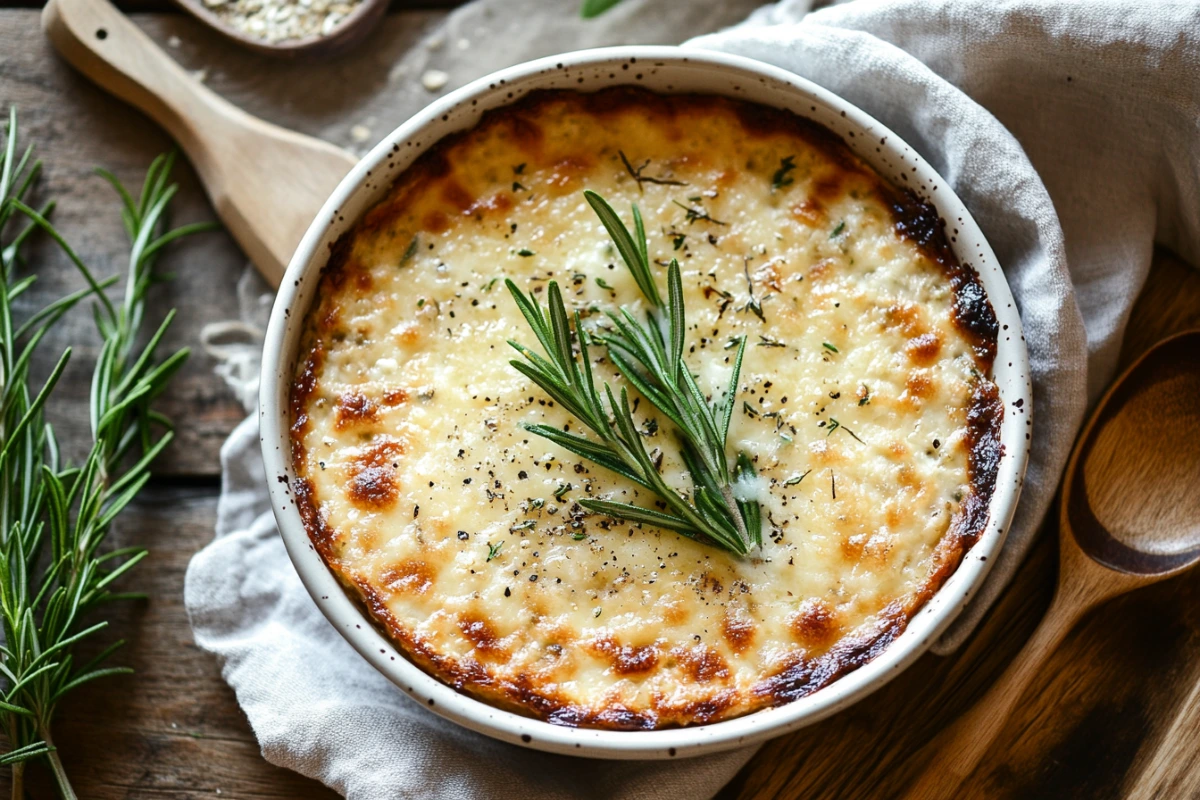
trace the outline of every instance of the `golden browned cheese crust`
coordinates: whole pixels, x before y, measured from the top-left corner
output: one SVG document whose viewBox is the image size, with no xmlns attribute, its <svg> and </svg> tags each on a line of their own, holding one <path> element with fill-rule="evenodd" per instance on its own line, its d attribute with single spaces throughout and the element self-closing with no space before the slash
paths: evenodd
<svg viewBox="0 0 1200 800">
<path fill-rule="evenodd" d="M 807 695 L 878 655 L 952 573 L 985 526 L 998 463 L 1001 408 L 991 374 L 998 325 L 976 274 L 955 260 L 933 210 L 884 182 L 828 130 L 789 114 L 719 97 L 614 89 L 596 93 L 535 93 L 427 151 L 334 249 L 308 317 L 291 399 L 295 499 L 313 543 L 328 564 L 414 663 L 459 690 L 506 709 L 567 725 L 638 729 L 700 724 L 743 714 Z M 642 208 L 654 263 L 681 262 L 691 345 L 686 358 L 702 389 L 715 393 L 728 377 L 733 341 L 750 337 L 729 444 L 754 456 L 764 517 L 764 547 L 743 559 L 673 534 L 588 514 L 574 501 L 587 496 L 653 505 L 637 486 L 524 431 L 521 423 L 544 423 L 580 433 L 577 423 L 509 364 L 508 339 L 535 344 L 502 282 L 505 276 L 542 299 L 547 281 L 556 279 L 587 325 L 600 323 L 599 308 L 638 307 L 640 294 L 580 192 L 587 187 L 605 196 L 626 219 L 632 202 Z M 688 485 L 668 430 L 643 405 L 636 415 L 670 485 Z M 592 353 L 598 378 L 620 381 L 600 352 Z"/>
</svg>

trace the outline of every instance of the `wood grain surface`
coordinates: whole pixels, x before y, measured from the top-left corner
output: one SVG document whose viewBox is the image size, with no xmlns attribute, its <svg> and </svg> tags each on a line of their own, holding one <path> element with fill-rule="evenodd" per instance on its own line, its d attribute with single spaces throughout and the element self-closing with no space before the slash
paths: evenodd
<svg viewBox="0 0 1200 800">
<path fill-rule="evenodd" d="M 163 401 L 163 410 L 178 420 L 180 439 L 162 461 L 155 481 L 117 525 L 118 541 L 148 546 L 153 553 L 128 584 L 149 594 L 148 601 L 121 610 L 114 633 L 132 642 L 123 657 L 139 674 L 95 684 L 66 701 L 55 729 L 63 759 L 84 798 L 333 798 L 326 788 L 266 762 L 214 659 L 194 646 L 182 601 L 183 575 L 191 555 L 211 538 L 216 499 L 219 443 L 244 413 L 202 353 L 195 355 Z M 1003 730 L 992 755 L 965 786 L 962 798 L 1036 799 L 1196 798 L 1200 781 L 1196 726 L 1200 709 L 1200 573 L 1193 573 L 1115 600 L 1091 613 L 1055 653 Z M 1052 525 L 1044 533 L 1008 591 L 964 649 L 948 659 L 927 655 L 887 686 L 841 715 L 766 745 L 720 795 L 724 799 L 876 800 L 897 795 L 915 772 L 914 752 L 985 690 L 1027 639 L 1048 604 L 1057 563 Z M 122 269 L 125 248 L 110 191 L 90 170 L 100 163 L 133 182 L 155 154 L 172 146 L 156 126 L 75 76 L 47 47 L 27 0 L 0 0 L 0 107 L 18 103 L 24 128 L 48 163 L 42 193 L 60 199 L 56 222 L 89 262 L 105 273 Z M 159 41 L 179 37 L 174 53 L 189 69 L 208 69 L 208 83 L 220 93 L 278 123 L 321 134 L 341 145 L 353 123 L 374 116 L 381 128 L 395 123 L 376 86 L 358 96 L 339 87 L 361 70 L 399 54 L 444 12 L 423 9 L 390 16 L 385 42 L 339 66 L 325 117 L 304 116 L 301 89 L 288 83 L 288 68 L 232 52 L 181 14 L 137 14 L 136 22 Z M 157 294 L 159 313 L 177 305 L 180 315 L 169 344 L 196 347 L 204 323 L 234 316 L 245 259 L 226 235 L 214 232 L 174 250 L 163 263 L 179 277 Z M 1200 273 L 1161 253 L 1133 315 L 1122 359 L 1123 365 L 1169 332 L 1200 326 Z M 66 440 L 78 439 L 86 424 L 87 362 L 96 349 L 89 322 L 81 318 L 58 331 L 50 349 L 72 343 L 80 356 L 52 413 Z M 187 165 L 180 165 L 176 222 L 211 218 L 213 214 Z M 65 260 L 46 247 L 37 301 L 78 285 Z M 43 770 L 33 769 L 28 790 L 33 799 L 54 797 Z M 128 0 L 124 7 L 162 8 L 162 0 Z M 1173 728 L 1174 751 L 1159 751 Z M 0 794 L 8 794 L 7 774 L 0 771 Z"/>
</svg>

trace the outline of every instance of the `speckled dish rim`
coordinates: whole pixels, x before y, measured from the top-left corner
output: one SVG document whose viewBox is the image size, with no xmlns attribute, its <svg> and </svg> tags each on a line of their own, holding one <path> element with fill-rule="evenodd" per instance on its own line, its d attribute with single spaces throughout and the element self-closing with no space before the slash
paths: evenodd
<svg viewBox="0 0 1200 800">
<path fill-rule="evenodd" d="M 340 183 L 305 234 L 290 263 L 275 302 L 265 340 L 260 403 L 260 432 L 272 507 L 289 554 L 300 577 L 321 611 L 366 660 L 427 709 L 467 728 L 506 742 L 561 754 L 617 759 L 664 759 L 693 756 L 757 743 L 824 719 L 878 689 L 918 658 L 955 618 L 981 584 L 1002 545 L 1017 502 L 1027 462 L 1032 403 L 1028 359 L 1018 311 L 997 259 L 964 205 L 932 167 L 896 135 L 858 108 L 799 76 L 748 58 L 694 49 L 636 46 L 586 50 L 533 61 L 494 73 L 441 98 L 407 121 L 371 150 Z M 563 727 L 502 710 L 454 690 L 408 661 L 343 588 L 310 543 L 287 484 L 291 479 L 288 399 L 302 325 L 333 242 L 387 192 L 394 179 L 421 153 L 450 133 L 472 127 L 485 111 L 509 104 L 532 90 L 554 88 L 587 91 L 624 84 L 670 93 L 701 92 L 751 100 L 800 114 L 833 130 L 856 153 L 896 185 L 912 189 L 935 206 L 946 221 L 955 254 L 977 271 L 1001 325 L 994 375 L 1005 410 L 1000 439 L 1004 447 L 986 529 L 949 580 L 910 621 L 905 631 L 872 661 L 806 697 L 730 720 L 695 727 L 648 731 L 615 731 Z"/>
</svg>

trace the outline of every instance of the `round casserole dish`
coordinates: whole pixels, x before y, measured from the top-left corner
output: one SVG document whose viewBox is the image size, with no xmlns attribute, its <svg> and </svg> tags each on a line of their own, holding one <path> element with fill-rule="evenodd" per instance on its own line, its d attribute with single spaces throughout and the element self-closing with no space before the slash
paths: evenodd
<svg viewBox="0 0 1200 800">
<path fill-rule="evenodd" d="M 503 740 L 553 752 L 611 758 L 665 758 L 689 756 L 763 740 L 824 718 L 869 693 L 917 658 L 966 603 L 985 576 L 1012 517 L 1027 459 L 1030 395 L 1027 356 L 1014 303 L 996 258 L 964 207 L 933 169 L 882 125 L 844 101 L 797 76 L 748 59 L 674 48 L 631 47 L 586 51 L 540 60 L 494 74 L 445 97 L 403 125 L 372 150 L 340 184 L 298 246 L 277 298 L 265 344 L 261 404 L 261 437 L 275 514 L 290 555 L 303 582 L 326 617 L 368 661 L 426 707 L 466 727 Z M 620 85 L 633 85 L 661 93 L 704 93 L 754 102 L 806 117 L 828 129 L 888 181 L 911 189 L 957 229 L 950 246 L 959 261 L 974 268 L 992 306 L 1000 329 L 992 377 L 1005 410 L 999 437 L 1003 448 L 985 529 L 955 572 L 888 646 L 871 661 L 811 694 L 782 705 L 716 723 L 664 730 L 622 731 L 564 727 L 499 709 L 454 690 L 408 661 L 346 592 L 312 545 L 288 486 L 292 479 L 289 401 L 304 321 L 334 243 L 387 194 L 394 180 L 419 156 L 448 135 L 473 127 L 485 112 L 511 104 L 534 90 L 555 89 L 589 92 Z"/>
</svg>

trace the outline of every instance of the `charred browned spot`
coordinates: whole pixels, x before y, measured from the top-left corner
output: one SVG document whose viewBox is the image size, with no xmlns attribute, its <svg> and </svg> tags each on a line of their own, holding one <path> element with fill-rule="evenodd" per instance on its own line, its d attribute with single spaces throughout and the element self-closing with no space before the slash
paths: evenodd
<svg viewBox="0 0 1200 800">
<path fill-rule="evenodd" d="M 889 505 L 885 512 L 885 524 L 891 529 L 899 528 L 905 521 L 908 517 L 908 513 L 897 506 Z"/>
<path fill-rule="evenodd" d="M 818 281 L 831 275 L 836 267 L 836 263 L 831 259 L 823 259 L 813 264 L 809 269 L 808 274 L 811 280 Z"/>
<path fill-rule="evenodd" d="M 335 302 L 330 302 L 320 317 L 318 324 L 318 330 L 323 333 L 333 332 L 338 330 L 341 326 L 341 306 Z"/>
<path fill-rule="evenodd" d="M 473 615 L 463 615 L 458 621 L 458 628 L 480 653 L 490 654 L 503 652 L 504 648 L 500 644 L 500 638 L 487 620 Z"/>
<path fill-rule="evenodd" d="M 808 444 L 808 450 L 815 464 L 822 466 L 831 466 L 843 463 L 847 460 L 844 453 L 834 443 L 827 432 Z"/>
<path fill-rule="evenodd" d="M 339 394 L 335 406 L 335 429 L 342 430 L 352 427 L 371 424 L 378 421 L 377 407 L 374 402 L 360 392 L 350 391 Z"/>
<path fill-rule="evenodd" d="M 637 646 L 621 645 L 608 635 L 593 640 L 590 644 L 590 649 L 608 659 L 615 672 L 624 675 L 644 673 L 652 670 L 657 666 L 660 655 L 658 647 L 654 644 Z"/>
<path fill-rule="evenodd" d="M 361 292 L 369 291 L 373 286 L 374 282 L 373 277 L 369 271 L 362 268 L 356 270 L 354 275 L 356 288 Z"/>
<path fill-rule="evenodd" d="M 422 220 L 422 224 L 425 230 L 437 234 L 443 233 L 449 228 L 450 222 L 448 215 L 444 211 L 438 210 L 433 210 L 426 213 Z"/>
<path fill-rule="evenodd" d="M 895 303 L 887 308 L 885 314 L 888 327 L 898 328 L 904 336 L 912 338 L 918 337 L 925 333 L 927 329 L 920 306 L 913 303 Z"/>
<path fill-rule="evenodd" d="M 907 488 L 920 488 L 920 478 L 917 472 L 911 464 L 902 464 L 897 472 L 897 480 L 900 486 Z"/>
<path fill-rule="evenodd" d="M 979 380 L 973 390 L 971 406 L 967 414 L 968 471 L 972 486 L 952 524 L 952 531 L 964 540 L 966 547 L 970 547 L 986 528 L 989 515 L 988 505 L 995 488 L 1000 462 L 1005 451 L 1000 439 L 1000 427 L 1005 411 L 996 385 L 990 381 Z"/>
<path fill-rule="evenodd" d="M 316 390 L 319 381 L 318 376 L 324 363 L 324 352 L 322 344 L 318 341 L 310 350 L 302 368 L 292 384 L 290 394 L 290 410 L 292 422 L 291 430 L 293 443 L 293 460 L 295 469 L 300 470 L 303 452 L 297 445 L 307 430 L 309 419 L 307 412 L 309 402 Z"/>
<path fill-rule="evenodd" d="M 432 567 L 422 560 L 410 559 L 401 562 L 386 569 L 380 576 L 380 582 L 385 588 L 394 593 L 401 594 L 415 594 L 420 595 L 426 593 L 432 585 L 436 575 Z"/>
<path fill-rule="evenodd" d="M 357 506 L 369 509 L 383 509 L 391 506 L 396 500 L 399 490 L 396 480 L 396 468 L 395 459 L 404 453 L 404 447 L 400 441 L 388 438 L 374 442 L 360 455 L 354 461 L 350 468 L 351 476 L 346 492 L 349 498 Z"/>
<path fill-rule="evenodd" d="M 723 169 L 717 175 L 715 179 L 715 185 L 720 189 L 729 188 L 735 183 L 739 176 L 739 172 L 731 169 Z M 687 159 L 682 159 L 676 160 L 676 163 L 682 162 L 699 161 L 698 157 L 694 158 L 690 157 Z"/>
<path fill-rule="evenodd" d="M 802 201 L 792 206 L 790 210 L 791 216 L 800 223 L 815 227 L 824 225 L 827 217 L 825 207 L 818 201 L 810 198 Z"/>
<path fill-rule="evenodd" d="M 690 615 L 686 605 L 676 600 L 672 599 L 661 602 L 658 607 L 664 621 L 672 625 L 678 625 L 686 621 Z"/>
<path fill-rule="evenodd" d="M 327 525 L 326 521 L 317 506 L 315 487 L 307 478 L 297 478 L 292 481 L 292 492 L 296 507 L 308 536 L 320 555 L 328 561 L 332 556 L 332 550 L 337 538 L 337 533 Z"/>
<path fill-rule="evenodd" d="M 781 292 L 780 275 L 777 267 L 774 262 L 767 262 L 754 272 L 754 278 L 755 282 L 774 292 Z"/>
<path fill-rule="evenodd" d="M 410 347 L 419 343 L 422 338 L 422 332 L 420 323 L 413 321 L 409 321 L 400 324 L 392 330 L 391 335 L 396 342 L 401 345 Z M 425 305 L 430 309 L 431 313 L 436 314 L 432 303 Z"/>
<path fill-rule="evenodd" d="M 726 661 L 717 651 L 703 644 L 698 644 L 691 647 L 679 647 L 672 650 L 671 655 L 675 657 L 686 673 L 694 682 L 708 683 L 718 679 L 723 680 L 728 678 L 730 673 Z"/>
<path fill-rule="evenodd" d="M 859 532 L 842 535 L 839 548 L 842 555 L 847 561 L 855 563 L 861 560 L 863 556 L 868 537 L 865 533 Z"/>
<path fill-rule="evenodd" d="M 505 192 L 499 192 L 485 198 L 479 198 L 466 209 L 464 214 L 481 216 L 490 213 L 505 213 L 513 208 L 513 201 L 511 193 Z"/>
<path fill-rule="evenodd" d="M 828 645 L 836 638 L 840 628 L 836 612 L 825 601 L 818 599 L 805 600 L 789 621 L 789 626 L 796 640 L 807 647 L 823 647 Z"/>
<path fill-rule="evenodd" d="M 748 614 L 737 609 L 727 609 L 722 619 L 722 633 L 723 637 L 733 650 L 738 653 L 744 652 L 751 644 L 755 635 L 755 626 Z"/>
<path fill-rule="evenodd" d="M 888 443 L 887 448 L 888 455 L 894 459 L 902 459 L 908 456 L 910 451 L 907 445 L 900 440 L 893 440 Z"/>
<path fill-rule="evenodd" d="M 560 189 L 572 189 L 580 182 L 581 178 L 593 168 L 593 160 L 588 156 L 576 155 L 562 159 L 553 165 L 552 171 L 547 180 L 547 185 Z"/>
<path fill-rule="evenodd" d="M 941 349 L 941 339 L 934 333 L 930 332 L 910 339 L 905 348 L 910 359 L 913 363 L 924 366 L 932 364 L 937 358 Z"/>
<path fill-rule="evenodd" d="M 477 199 L 459 182 L 452 178 L 448 178 L 442 183 L 441 194 L 443 200 L 460 212 L 466 211 L 472 207 Z"/>
<path fill-rule="evenodd" d="M 518 113 L 511 116 L 508 124 L 512 140 L 524 151 L 533 154 L 541 150 L 545 136 L 541 127 L 530 115 Z"/>
<path fill-rule="evenodd" d="M 393 388 L 386 391 L 383 396 L 383 401 L 385 405 L 392 407 L 400 405 L 408 401 L 409 397 L 409 393 L 406 389 L 400 388 Z"/>
<path fill-rule="evenodd" d="M 845 179 L 845 173 L 839 170 L 821 177 L 813 182 L 810 196 L 817 202 L 823 204 L 836 199 L 842 196 Z"/>
<path fill-rule="evenodd" d="M 931 395 L 934 388 L 934 383 L 927 369 L 916 369 L 910 372 L 906 380 L 906 388 L 908 393 L 911 397 L 924 399 Z"/>
<path fill-rule="evenodd" d="M 691 701 L 680 705 L 663 705 L 658 707 L 660 720 L 666 724 L 685 725 L 703 724 L 716 721 L 724 717 L 726 713 L 740 697 L 734 689 L 726 689 L 702 700 Z"/>
</svg>

